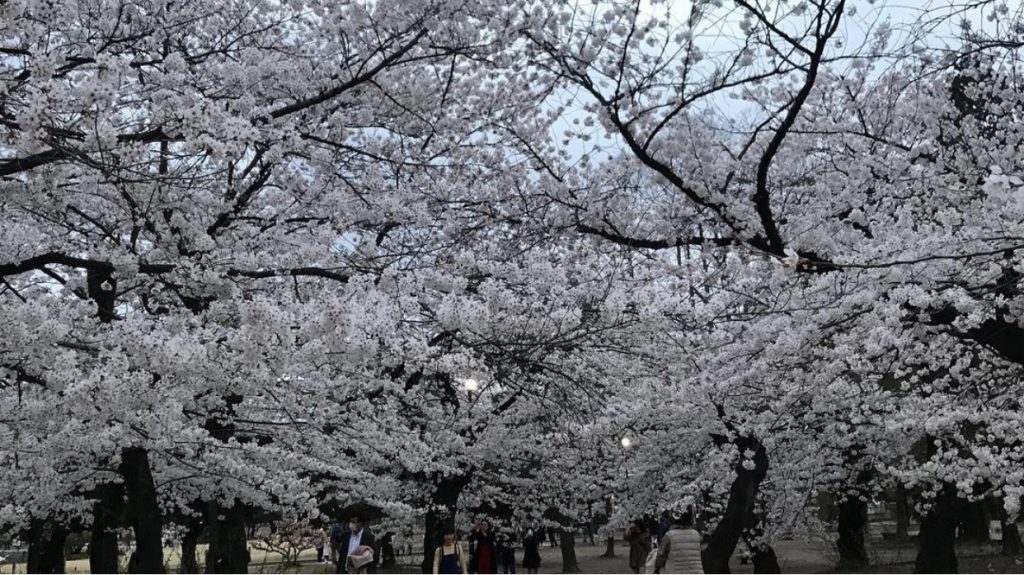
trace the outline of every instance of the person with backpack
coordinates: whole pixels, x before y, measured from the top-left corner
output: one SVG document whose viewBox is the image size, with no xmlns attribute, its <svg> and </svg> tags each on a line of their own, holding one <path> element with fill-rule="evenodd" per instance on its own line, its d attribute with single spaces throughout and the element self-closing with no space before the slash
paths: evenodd
<svg viewBox="0 0 1024 575">
<path fill-rule="evenodd" d="M 460 543 L 458 542 L 454 528 L 447 528 L 444 532 L 441 546 L 436 549 L 433 566 L 433 574 L 464 574 L 468 573 L 465 553 Z"/>
</svg>

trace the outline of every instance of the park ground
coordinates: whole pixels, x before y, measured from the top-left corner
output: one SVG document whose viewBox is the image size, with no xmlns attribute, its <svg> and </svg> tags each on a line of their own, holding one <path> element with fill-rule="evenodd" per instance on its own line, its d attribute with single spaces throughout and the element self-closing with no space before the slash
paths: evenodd
<svg viewBox="0 0 1024 575">
<path fill-rule="evenodd" d="M 836 573 L 836 556 L 832 546 L 824 539 L 820 541 L 781 541 L 775 546 L 783 573 Z M 966 544 L 957 546 L 961 573 L 1024 573 L 1024 558 L 1001 556 L 997 545 Z M 873 566 L 861 572 L 868 573 L 912 573 L 916 549 L 912 542 L 897 544 L 874 540 L 870 552 Z M 580 544 L 576 547 L 578 560 L 582 573 L 629 573 L 628 550 L 623 544 L 617 544 L 615 558 L 601 557 L 605 547 Z M 284 566 L 276 554 L 253 550 L 250 573 L 333 573 L 333 566 L 316 562 L 315 551 L 302 552 L 298 566 Z M 561 573 L 560 549 L 544 547 L 542 551 L 541 573 Z M 399 556 L 399 568 L 381 573 L 418 573 L 418 556 Z M 89 573 L 88 559 L 74 559 L 67 562 L 67 573 Z M 174 573 L 178 566 L 178 552 L 169 548 L 166 552 L 167 564 Z M 753 573 L 752 566 L 742 564 L 735 556 L 731 566 L 733 573 Z M 0 566 L 0 575 L 8 573 L 24 573 L 24 564 Z"/>
</svg>

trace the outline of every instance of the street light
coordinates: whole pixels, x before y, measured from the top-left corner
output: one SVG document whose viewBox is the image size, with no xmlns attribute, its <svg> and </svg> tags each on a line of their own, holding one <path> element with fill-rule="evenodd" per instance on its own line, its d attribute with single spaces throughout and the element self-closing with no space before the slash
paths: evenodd
<svg viewBox="0 0 1024 575">
<path fill-rule="evenodd" d="M 468 399 L 471 403 L 473 400 L 474 394 L 478 393 L 480 388 L 480 384 L 478 380 L 472 377 L 468 377 L 470 378 L 461 379 L 462 385 Z"/>
<path fill-rule="evenodd" d="M 619 442 L 621 446 L 624 450 L 628 450 L 632 448 L 636 443 L 636 434 L 632 428 L 627 428 L 623 430 L 619 436 Z"/>
</svg>

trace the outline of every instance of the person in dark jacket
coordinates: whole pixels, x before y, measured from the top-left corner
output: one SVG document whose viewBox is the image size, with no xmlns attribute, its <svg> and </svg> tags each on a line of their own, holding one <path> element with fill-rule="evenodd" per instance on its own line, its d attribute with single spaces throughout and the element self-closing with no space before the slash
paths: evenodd
<svg viewBox="0 0 1024 575">
<path fill-rule="evenodd" d="M 363 545 L 373 549 L 373 560 L 366 568 L 367 573 L 376 573 L 376 568 L 379 561 L 379 549 L 373 533 L 359 516 L 353 515 L 344 530 L 337 533 L 336 537 L 332 533 L 332 543 L 336 544 L 338 555 L 336 565 L 336 573 L 347 573 L 347 558 Z"/>
<path fill-rule="evenodd" d="M 541 561 L 539 549 L 543 543 L 545 538 L 545 533 L 543 529 L 538 527 L 527 530 L 523 540 L 524 550 L 523 566 L 529 574 L 537 574 Z"/>
<path fill-rule="evenodd" d="M 629 564 L 634 573 L 642 573 L 645 567 L 648 555 L 652 548 L 651 536 L 644 525 L 642 521 L 632 521 L 628 527 L 625 534 L 625 540 L 629 547 Z"/>
<path fill-rule="evenodd" d="M 558 547 L 560 544 L 558 537 L 558 530 L 553 527 L 548 527 L 547 531 L 550 542 L 550 547 Z"/>
<path fill-rule="evenodd" d="M 495 535 L 488 520 L 485 519 L 479 522 L 468 537 L 474 544 L 470 564 L 470 572 L 482 574 L 496 574 L 498 558 L 495 542 Z"/>
<path fill-rule="evenodd" d="M 388 568 L 393 567 L 397 564 L 395 555 L 394 542 L 395 532 L 388 531 L 382 538 L 380 542 L 380 563 L 382 567 Z"/>
<path fill-rule="evenodd" d="M 660 546 L 661 541 L 664 536 L 671 528 L 672 524 L 670 517 L 666 512 L 662 517 L 656 529 L 655 536 Z"/>
<path fill-rule="evenodd" d="M 497 531 L 496 536 L 496 545 L 498 557 L 498 562 L 499 572 L 503 574 L 516 574 L 515 557 L 515 540 L 510 529 L 502 529 Z"/>
</svg>

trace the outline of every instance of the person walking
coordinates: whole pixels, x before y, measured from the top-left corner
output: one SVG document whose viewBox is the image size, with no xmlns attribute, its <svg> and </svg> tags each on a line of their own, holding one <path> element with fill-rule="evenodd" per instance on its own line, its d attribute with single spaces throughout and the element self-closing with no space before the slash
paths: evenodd
<svg viewBox="0 0 1024 575">
<path fill-rule="evenodd" d="M 393 568 L 397 563 L 395 555 L 394 540 L 395 536 L 395 532 L 387 531 L 380 541 L 380 546 L 379 550 L 381 567 L 386 568 Z"/>
<path fill-rule="evenodd" d="M 662 516 L 655 529 L 655 538 L 659 545 L 664 536 L 671 528 L 671 520 L 669 515 L 666 511 Z"/>
<path fill-rule="evenodd" d="M 497 572 L 504 574 L 516 574 L 515 545 L 515 540 L 512 533 L 507 529 L 502 529 L 497 531 L 496 536 L 496 545 L 498 557 L 499 570 Z"/>
<path fill-rule="evenodd" d="M 545 536 L 543 529 L 539 528 L 530 528 L 526 533 L 523 540 L 524 552 L 523 566 L 528 574 L 537 574 L 541 561 L 539 549 L 544 542 Z"/>
<path fill-rule="evenodd" d="M 555 547 L 559 546 L 558 534 L 557 530 L 553 527 L 548 527 L 547 531 L 550 543 L 550 547 L 554 548 Z"/>
<path fill-rule="evenodd" d="M 651 534 L 643 523 L 638 521 L 633 521 L 629 525 L 625 533 L 625 541 L 629 547 L 629 564 L 634 573 L 638 574 L 643 572 L 648 555 L 652 548 Z"/>
<path fill-rule="evenodd" d="M 413 544 L 414 530 L 411 525 L 406 524 L 403 528 L 402 535 L 402 547 L 404 555 L 412 555 L 413 551 Z"/>
<path fill-rule="evenodd" d="M 341 546 L 341 538 L 345 530 L 340 521 L 333 521 L 329 528 L 329 548 L 330 562 L 334 564 L 338 563 L 342 555 Z"/>
<path fill-rule="evenodd" d="M 484 519 L 478 523 L 470 535 L 470 539 L 474 544 L 470 564 L 471 573 L 488 574 L 497 574 L 497 553 L 495 543 L 495 535 L 488 520 Z"/>
<path fill-rule="evenodd" d="M 336 535 L 332 540 L 336 540 L 338 555 L 336 563 L 336 573 L 345 573 L 350 572 L 350 565 L 357 565 L 357 569 L 361 572 L 376 573 L 376 568 L 378 561 L 378 550 L 377 543 L 372 532 L 358 515 L 353 515 L 350 519 L 345 530 Z M 370 561 L 366 563 L 366 548 L 371 550 Z M 353 562 L 348 561 L 350 556 L 356 557 Z"/>
<path fill-rule="evenodd" d="M 328 528 L 319 530 L 316 548 L 317 556 L 317 563 L 325 563 L 330 557 L 330 537 Z"/>
<path fill-rule="evenodd" d="M 433 569 L 433 574 L 464 574 L 468 573 L 466 558 L 461 545 L 457 540 L 456 533 L 454 528 L 445 529 L 442 541 L 442 545 L 435 550 Z"/>
<path fill-rule="evenodd" d="M 675 517 L 669 530 L 662 538 L 660 542 L 655 565 L 657 573 L 684 574 L 703 574 L 701 555 L 701 535 L 694 529 L 693 515 L 689 510 Z"/>
</svg>

